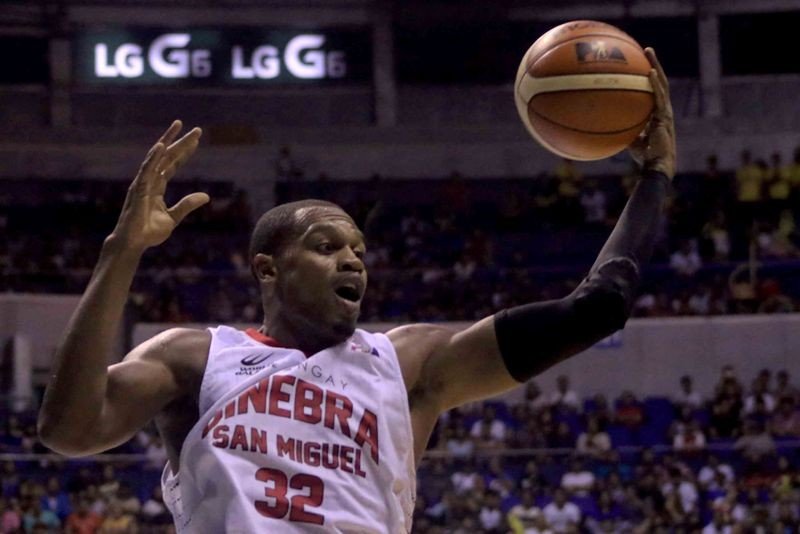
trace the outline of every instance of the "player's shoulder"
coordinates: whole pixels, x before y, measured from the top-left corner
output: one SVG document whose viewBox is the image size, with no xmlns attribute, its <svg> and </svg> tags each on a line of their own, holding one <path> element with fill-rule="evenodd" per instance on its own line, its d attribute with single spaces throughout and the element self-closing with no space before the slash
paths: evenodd
<svg viewBox="0 0 800 534">
<path fill-rule="evenodd" d="M 443 346 L 449 342 L 456 331 L 450 327 L 434 324 L 418 323 L 398 327 L 387 332 L 386 335 L 394 347 L 403 376 L 406 387 L 408 391 L 419 386 L 424 367 L 430 356 Z"/>
<path fill-rule="evenodd" d="M 385 334 L 397 348 L 398 344 L 408 344 L 421 345 L 436 344 L 450 339 L 456 331 L 451 327 L 443 325 L 426 323 L 417 323 L 400 326 L 389 331 Z"/>
<path fill-rule="evenodd" d="M 202 329 L 178 327 L 168 329 L 148 339 L 136 347 L 126 356 L 126 360 L 134 359 L 158 361 L 170 367 L 176 368 L 200 364 L 205 365 L 211 341 L 211 333 L 207 330 Z"/>
<path fill-rule="evenodd" d="M 192 352 L 199 349 L 207 349 L 211 341 L 211 334 L 208 330 L 193 328 L 175 327 L 163 331 L 144 342 L 143 345 L 147 345 L 155 352 L 165 353 L 182 352 Z"/>
</svg>

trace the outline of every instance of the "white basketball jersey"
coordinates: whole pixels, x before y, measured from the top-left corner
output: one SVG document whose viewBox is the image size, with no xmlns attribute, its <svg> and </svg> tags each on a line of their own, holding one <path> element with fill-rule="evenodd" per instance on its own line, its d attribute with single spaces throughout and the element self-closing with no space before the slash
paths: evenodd
<svg viewBox="0 0 800 534">
<path fill-rule="evenodd" d="M 270 340 L 251 330 L 244 332 L 225 326 L 210 329 L 212 340 L 199 398 L 200 419 L 188 434 L 182 446 L 179 472 L 174 475 L 168 463 L 162 478 L 164 500 L 173 515 L 178 533 L 292 533 L 297 532 L 410 533 L 415 491 L 413 444 L 407 395 L 394 347 L 386 336 L 358 330 L 347 341 L 308 357 L 298 350 L 266 345 Z"/>
</svg>

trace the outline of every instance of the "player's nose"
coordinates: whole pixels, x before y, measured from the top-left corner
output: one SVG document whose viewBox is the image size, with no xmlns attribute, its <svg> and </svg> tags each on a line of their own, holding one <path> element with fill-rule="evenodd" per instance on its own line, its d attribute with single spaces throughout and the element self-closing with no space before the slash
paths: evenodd
<svg viewBox="0 0 800 534">
<path fill-rule="evenodd" d="M 356 255 L 352 249 L 346 248 L 346 250 L 340 257 L 337 270 L 345 272 L 355 272 L 359 273 L 364 272 L 365 266 L 362 260 Z"/>
</svg>

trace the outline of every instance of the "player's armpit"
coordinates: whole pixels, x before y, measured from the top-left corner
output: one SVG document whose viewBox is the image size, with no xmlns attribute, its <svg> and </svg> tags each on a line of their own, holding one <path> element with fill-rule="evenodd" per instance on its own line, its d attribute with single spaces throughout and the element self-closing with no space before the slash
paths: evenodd
<svg viewBox="0 0 800 534">
<path fill-rule="evenodd" d="M 388 335 L 397 350 L 412 410 L 419 407 L 437 416 L 441 412 L 469 401 L 490 396 L 512 388 L 518 385 L 506 369 L 496 341 L 493 318 L 489 317 L 460 332 L 442 326 L 425 324 L 410 325 L 391 330 Z"/>
<path fill-rule="evenodd" d="M 207 331 L 178 328 L 164 332 L 137 346 L 121 362 L 108 367 L 106 388 L 103 405 L 94 421 L 65 422 L 42 435 L 47 446 L 60 453 L 72 456 L 80 456 L 102 452 L 125 442 L 159 413 L 166 405 L 194 389 L 201 377 L 210 342 L 210 335 Z"/>
<path fill-rule="evenodd" d="M 468 402 L 493 396 L 517 387 L 520 383 L 594 344 L 622 326 L 627 315 L 624 311 L 614 312 L 623 305 L 617 303 L 613 292 L 599 284 L 584 283 L 568 297 L 521 306 L 481 320 L 465 330 L 457 332 L 435 325 L 411 325 L 388 332 L 398 352 L 412 407 L 415 402 L 425 403 L 425 409 L 439 413 Z M 618 314 L 622 325 L 616 320 Z"/>
</svg>

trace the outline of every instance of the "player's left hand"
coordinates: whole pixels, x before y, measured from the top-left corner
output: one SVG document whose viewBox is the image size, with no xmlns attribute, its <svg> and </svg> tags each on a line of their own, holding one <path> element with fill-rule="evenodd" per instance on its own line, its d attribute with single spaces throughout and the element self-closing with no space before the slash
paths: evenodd
<svg viewBox="0 0 800 534">
<path fill-rule="evenodd" d="M 654 92 L 655 108 L 652 117 L 642 134 L 630 145 L 629 150 L 633 158 L 639 165 L 643 171 L 651 170 L 663 173 L 670 179 L 674 177 L 676 169 L 676 150 L 674 120 L 674 116 L 669 94 L 669 85 L 666 75 L 657 58 L 653 49 L 649 47 L 645 49 L 645 54 L 652 66 L 649 76 Z"/>
</svg>

